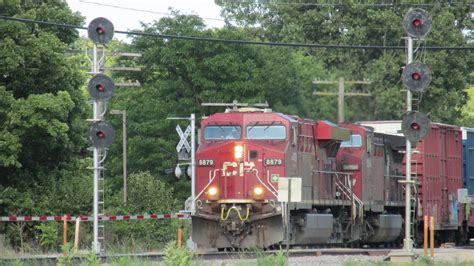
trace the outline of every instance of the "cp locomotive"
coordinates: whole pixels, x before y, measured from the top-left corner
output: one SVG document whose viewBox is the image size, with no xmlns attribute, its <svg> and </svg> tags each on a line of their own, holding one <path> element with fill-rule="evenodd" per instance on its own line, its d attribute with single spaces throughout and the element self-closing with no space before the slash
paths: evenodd
<svg viewBox="0 0 474 266">
<path fill-rule="evenodd" d="M 192 238 L 199 248 L 266 248 L 281 244 L 297 246 L 320 245 L 399 244 L 403 238 L 404 190 L 405 183 L 399 182 L 404 177 L 404 151 L 405 140 L 402 136 L 387 133 L 362 124 L 345 124 L 337 125 L 327 121 L 316 121 L 275 112 L 269 109 L 245 108 L 235 108 L 203 118 L 201 125 L 200 144 L 196 154 L 196 210 L 192 217 Z M 441 125 L 432 125 L 431 138 L 417 146 L 420 154 L 412 163 L 417 166 L 415 190 L 414 195 L 413 228 L 419 230 L 422 213 L 431 213 L 437 216 L 437 227 L 444 237 L 466 236 L 468 228 L 463 210 L 464 205 L 458 204 L 456 190 L 463 187 L 462 178 L 462 161 L 454 147 L 457 134 L 462 149 L 460 128 Z M 278 201 L 279 180 L 288 177 L 300 177 L 302 182 L 301 191 L 301 201 L 289 203 L 289 225 L 285 226 L 285 219 L 282 203 Z M 441 157 L 432 149 L 430 141 L 437 141 L 443 129 L 450 132 L 437 147 L 445 152 Z M 435 173 L 429 169 L 440 162 L 444 172 Z M 443 185 L 428 185 L 442 180 Z M 286 227 L 289 231 L 289 240 L 285 236 Z"/>
</svg>

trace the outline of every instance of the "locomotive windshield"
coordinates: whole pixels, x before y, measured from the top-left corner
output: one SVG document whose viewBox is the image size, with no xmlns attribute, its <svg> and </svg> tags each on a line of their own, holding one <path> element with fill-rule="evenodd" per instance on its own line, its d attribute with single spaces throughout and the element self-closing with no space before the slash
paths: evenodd
<svg viewBox="0 0 474 266">
<path fill-rule="evenodd" d="M 204 131 L 204 138 L 207 140 L 231 140 L 240 139 L 241 137 L 241 127 L 236 125 L 217 125 L 213 126 L 207 126 Z"/>
<path fill-rule="evenodd" d="M 347 147 L 345 148 L 356 147 L 361 147 L 362 145 L 362 139 L 361 135 L 357 134 L 352 134 L 350 137 L 350 139 L 346 141 L 343 141 L 340 146 L 342 148 Z"/>
<path fill-rule="evenodd" d="M 246 138 L 249 139 L 258 139 L 262 140 L 267 139 L 275 139 L 277 140 L 286 139 L 286 130 L 285 126 L 279 125 L 251 125 L 246 127 Z"/>
</svg>

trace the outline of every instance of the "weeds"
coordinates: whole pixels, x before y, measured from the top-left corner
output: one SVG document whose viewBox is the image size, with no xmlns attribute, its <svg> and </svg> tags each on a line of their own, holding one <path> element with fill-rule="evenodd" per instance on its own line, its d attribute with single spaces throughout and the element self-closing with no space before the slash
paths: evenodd
<svg viewBox="0 0 474 266">
<path fill-rule="evenodd" d="M 164 255 L 163 259 L 166 265 L 171 266 L 186 266 L 191 265 L 193 254 L 188 248 L 184 247 L 178 247 L 175 241 L 170 241 L 166 246 L 164 251 Z"/>
<path fill-rule="evenodd" d="M 257 259 L 256 264 L 258 266 L 283 266 L 287 265 L 288 261 L 288 257 L 286 252 L 282 250 L 279 250 L 278 252 L 274 254 L 261 257 Z"/>
<path fill-rule="evenodd" d="M 92 266 L 99 266 L 101 265 L 100 258 L 94 253 L 96 252 L 91 251 L 85 258 L 85 263 L 83 263 L 83 265 Z"/>
<path fill-rule="evenodd" d="M 66 244 L 61 246 L 61 249 L 64 255 L 57 258 L 57 265 L 62 266 L 68 266 L 73 265 L 73 260 L 76 255 L 76 251 L 71 244 L 72 243 L 66 243 Z"/>
</svg>

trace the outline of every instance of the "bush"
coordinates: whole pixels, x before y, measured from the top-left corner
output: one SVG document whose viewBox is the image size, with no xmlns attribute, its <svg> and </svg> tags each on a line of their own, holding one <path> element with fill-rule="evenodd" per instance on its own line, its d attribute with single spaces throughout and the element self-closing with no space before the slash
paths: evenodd
<svg viewBox="0 0 474 266">
<path fill-rule="evenodd" d="M 49 250 L 53 249 L 56 245 L 58 240 L 58 225 L 56 222 L 46 223 L 47 222 L 39 224 L 35 227 L 40 233 L 39 240 L 41 247 L 45 250 Z"/>
<path fill-rule="evenodd" d="M 166 265 L 171 266 L 186 266 L 191 265 L 193 254 L 190 250 L 185 247 L 178 247 L 176 243 L 177 242 L 172 241 L 167 244 L 165 248 L 164 255 L 163 259 Z"/>
<path fill-rule="evenodd" d="M 126 221 L 112 221 L 107 224 L 109 240 L 106 242 L 116 246 L 126 246 L 130 250 L 123 250 L 123 252 L 128 252 L 143 251 L 153 249 L 160 249 L 164 247 L 166 243 L 172 240 L 176 240 L 176 233 L 178 228 L 184 228 L 183 236 L 187 235 L 187 228 L 189 228 L 189 221 L 174 220 Z M 160 214 L 165 213 L 176 212 L 179 205 L 175 198 L 173 189 L 164 182 L 147 172 L 138 172 L 130 175 L 128 181 L 128 201 L 127 206 L 121 206 L 121 193 L 116 193 L 116 197 L 112 202 L 117 208 L 109 208 L 109 213 L 128 213 L 133 214 L 156 213 Z"/>
</svg>

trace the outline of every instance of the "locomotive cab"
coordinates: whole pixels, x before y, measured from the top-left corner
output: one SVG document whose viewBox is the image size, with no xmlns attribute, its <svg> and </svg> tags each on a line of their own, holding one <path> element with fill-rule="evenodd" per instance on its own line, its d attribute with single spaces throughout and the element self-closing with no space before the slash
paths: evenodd
<svg viewBox="0 0 474 266">
<path fill-rule="evenodd" d="M 285 152 L 289 145 L 291 122 L 284 116 L 280 114 L 257 109 L 253 110 L 245 110 L 215 114 L 203 120 L 201 124 L 202 135 L 196 157 L 196 200 L 196 214 L 192 217 L 193 227 L 201 230 L 193 230 L 193 239 L 202 247 L 266 247 L 279 242 L 283 239 L 281 212 L 281 206 L 276 204 L 278 177 L 284 176 Z"/>
</svg>

